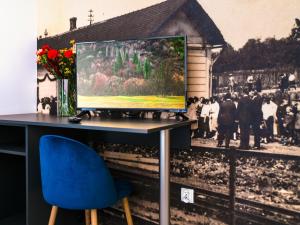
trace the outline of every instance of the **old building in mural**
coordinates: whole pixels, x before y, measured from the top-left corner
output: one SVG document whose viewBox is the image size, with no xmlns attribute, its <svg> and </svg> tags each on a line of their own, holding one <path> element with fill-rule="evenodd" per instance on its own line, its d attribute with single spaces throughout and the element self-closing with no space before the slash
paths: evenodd
<svg viewBox="0 0 300 225">
<path fill-rule="evenodd" d="M 225 42 L 221 33 L 214 23 L 196 0 L 174 0 L 168 1 L 140 10 L 101 22 L 97 22 L 84 27 L 76 28 L 76 18 L 70 18 L 70 30 L 64 33 L 55 36 L 47 37 L 38 40 L 38 48 L 44 44 L 48 44 L 55 48 L 61 48 L 69 46 L 69 41 L 73 39 L 77 42 L 101 41 L 102 40 L 125 40 L 139 38 L 162 36 L 183 35 L 187 35 L 188 49 L 188 55 L 187 59 L 188 67 L 188 96 L 209 97 L 212 83 L 212 49 L 218 47 L 220 48 Z"/>
<path fill-rule="evenodd" d="M 180 35 L 187 35 L 187 93 L 197 121 L 197 127 L 192 133 L 193 137 L 191 149 L 173 148 L 171 155 L 171 224 L 182 225 L 215 224 L 242 224 L 296 224 L 300 221 L 299 194 L 300 171 L 299 164 L 298 146 L 285 146 L 284 150 L 290 149 L 294 150 L 286 155 L 281 150 L 282 146 L 279 142 L 268 144 L 266 152 L 241 152 L 222 148 L 217 149 L 217 133 L 216 118 L 212 116 L 213 95 L 217 92 L 221 96 L 227 92 L 229 87 L 228 83 L 229 77 L 234 77 L 237 82 L 246 82 L 248 75 L 254 75 L 254 79 L 267 73 L 267 81 L 263 82 L 263 89 L 268 85 L 275 86 L 278 80 L 277 72 L 272 70 L 258 70 L 254 72 L 250 70 L 230 72 L 218 72 L 212 74 L 216 58 L 213 50 L 224 48 L 226 44 L 220 31 L 210 17 L 196 0 L 169 0 L 152 6 L 104 21 L 95 22 L 83 27 L 76 27 L 76 16 L 70 19 L 70 29 L 63 33 L 38 39 L 38 49 L 46 43 L 55 48 L 69 47 L 69 41 L 83 42 L 109 40 L 127 40 L 139 38 Z M 159 218 L 159 165 L 158 148 L 154 146 L 148 146 L 101 143 L 88 143 L 98 150 L 117 176 L 128 178 L 133 182 L 135 191 L 131 201 L 135 224 L 158 224 Z M 45 70 L 38 68 L 38 91 L 39 103 L 38 110 L 48 113 L 47 105 L 53 108 L 56 96 L 56 83 L 51 75 L 47 75 Z M 121 224 L 122 211 L 120 206 L 104 210 L 102 221 L 106 224 Z M 195 203 L 191 204 L 183 203 L 180 198 L 181 187 L 195 189 Z M 239 143 L 239 131 L 237 127 L 237 135 L 232 144 L 236 147 Z M 252 133 L 249 141 L 254 142 Z M 267 153 L 279 153 L 274 155 Z"/>
</svg>

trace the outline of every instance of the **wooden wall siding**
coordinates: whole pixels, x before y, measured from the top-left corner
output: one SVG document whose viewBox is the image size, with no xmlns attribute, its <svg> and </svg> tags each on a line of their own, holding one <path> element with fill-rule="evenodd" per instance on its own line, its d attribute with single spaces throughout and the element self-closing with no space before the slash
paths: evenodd
<svg viewBox="0 0 300 225">
<path fill-rule="evenodd" d="M 190 45 L 189 44 L 190 48 L 188 50 L 188 55 L 191 56 L 206 57 L 206 54 L 204 50 L 198 50 L 192 49 L 192 46 Z"/>
<path fill-rule="evenodd" d="M 195 96 L 200 96 L 198 97 L 202 96 L 207 95 L 203 93 L 205 92 L 201 92 L 202 89 L 206 89 L 206 84 L 195 84 L 191 85 L 188 85 L 188 92 L 196 92 L 199 94 Z"/>
<path fill-rule="evenodd" d="M 200 71 L 201 72 L 199 75 L 199 71 L 192 71 L 188 71 L 187 77 L 190 78 L 206 78 L 206 74 L 205 71 Z"/>
<path fill-rule="evenodd" d="M 112 163 L 118 164 L 124 166 L 136 168 L 141 169 L 146 171 L 159 172 L 159 159 L 151 158 L 147 158 L 137 154 L 122 153 L 118 152 L 104 151 L 101 155 L 108 161 Z"/>
<path fill-rule="evenodd" d="M 195 77 L 197 78 L 189 77 L 188 78 L 188 85 L 201 85 L 203 82 L 203 78 L 205 77 L 198 77 L 200 78 Z"/>
<path fill-rule="evenodd" d="M 188 59 L 188 64 L 187 62 L 188 66 L 188 71 L 200 71 L 200 72 L 204 71 L 206 72 L 207 65 L 205 64 L 207 63 L 190 63 L 189 60 L 189 56 Z M 199 58 L 201 59 L 200 56 Z"/>
<path fill-rule="evenodd" d="M 195 49 L 195 44 L 188 44 L 187 66 L 187 93 L 188 97 L 192 97 L 196 96 L 201 97 L 208 97 L 209 95 L 209 71 L 208 73 L 209 68 L 208 61 L 205 50 L 199 49 Z"/>
</svg>

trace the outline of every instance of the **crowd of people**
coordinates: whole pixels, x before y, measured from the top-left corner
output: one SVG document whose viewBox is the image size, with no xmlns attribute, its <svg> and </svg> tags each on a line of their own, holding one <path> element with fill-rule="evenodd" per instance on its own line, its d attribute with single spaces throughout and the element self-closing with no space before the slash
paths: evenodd
<svg viewBox="0 0 300 225">
<path fill-rule="evenodd" d="M 50 96 L 52 97 L 44 97 L 40 99 L 38 97 L 37 104 L 37 112 L 40 113 L 44 114 L 57 115 L 57 97 Z"/>
<path fill-rule="evenodd" d="M 198 123 L 195 123 L 192 127 L 192 136 L 202 138 L 211 138 L 217 140 L 217 147 L 230 147 L 230 140 L 239 140 L 239 148 L 247 150 L 250 149 L 261 149 L 261 143 L 267 144 L 274 142 L 278 142 L 284 145 L 300 145 L 300 100 L 300 95 L 296 92 L 289 92 L 290 83 L 283 80 L 287 78 L 283 75 L 279 84 L 278 91 L 271 93 L 263 93 L 255 88 L 251 88 L 251 84 L 247 85 L 238 93 L 229 87 L 227 94 L 221 94 L 208 98 L 189 98 L 188 105 L 189 105 L 187 115 L 191 119 L 197 119 Z M 251 137 L 253 134 L 253 141 Z"/>
</svg>

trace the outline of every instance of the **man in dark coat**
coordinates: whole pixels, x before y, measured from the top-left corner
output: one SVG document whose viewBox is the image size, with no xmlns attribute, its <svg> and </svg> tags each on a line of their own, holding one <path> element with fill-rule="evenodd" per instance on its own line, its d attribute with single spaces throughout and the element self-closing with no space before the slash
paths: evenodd
<svg viewBox="0 0 300 225">
<path fill-rule="evenodd" d="M 284 93 L 286 89 L 287 91 L 289 84 L 288 80 L 288 76 L 286 74 L 282 74 L 280 78 L 281 78 L 280 81 L 280 86 L 279 84 L 281 92 Z"/>
<path fill-rule="evenodd" d="M 236 112 L 236 107 L 232 100 L 231 99 L 231 95 L 232 94 L 228 93 L 224 96 L 224 101 L 220 104 L 220 108 L 218 116 L 218 146 L 216 147 L 221 147 L 223 143 L 223 142 L 225 138 L 225 147 L 229 149 L 230 140 L 232 137 L 234 129 L 234 125 Z"/>
<path fill-rule="evenodd" d="M 252 108 L 251 106 L 252 111 L 252 115 L 251 122 L 252 128 L 254 135 L 254 149 L 260 149 L 260 136 L 261 138 L 260 131 L 260 127 L 261 123 L 263 120 L 262 106 L 263 100 L 261 96 L 256 92 L 254 92 L 254 95 L 252 99 Z"/>
<path fill-rule="evenodd" d="M 260 75 L 256 80 L 255 83 L 256 90 L 257 92 L 261 92 L 262 90 L 262 83 Z"/>
<path fill-rule="evenodd" d="M 278 107 L 276 113 L 278 124 L 278 131 L 280 132 L 278 132 L 281 137 L 281 141 L 283 140 L 285 135 L 286 135 L 285 129 L 283 125 L 284 124 L 284 120 L 286 113 L 286 109 L 288 105 L 288 100 L 286 99 L 282 99 L 282 101 L 280 105 Z"/>
<path fill-rule="evenodd" d="M 237 112 L 237 119 L 239 120 L 240 130 L 240 144 L 239 148 L 241 149 L 248 150 L 249 148 L 250 131 L 250 127 L 252 116 L 252 107 L 251 100 L 248 94 L 249 94 L 248 90 L 243 90 L 243 94 L 238 103 Z"/>
</svg>

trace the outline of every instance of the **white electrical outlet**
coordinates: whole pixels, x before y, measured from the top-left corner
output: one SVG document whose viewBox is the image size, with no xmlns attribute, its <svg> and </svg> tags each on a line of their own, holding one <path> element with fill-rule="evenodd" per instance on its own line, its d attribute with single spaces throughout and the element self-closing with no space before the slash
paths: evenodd
<svg viewBox="0 0 300 225">
<path fill-rule="evenodd" d="M 193 189 L 181 188 L 181 201 L 187 203 L 194 203 L 194 191 Z"/>
</svg>

